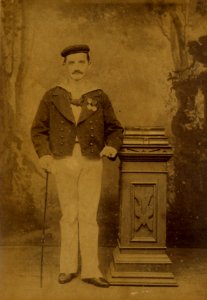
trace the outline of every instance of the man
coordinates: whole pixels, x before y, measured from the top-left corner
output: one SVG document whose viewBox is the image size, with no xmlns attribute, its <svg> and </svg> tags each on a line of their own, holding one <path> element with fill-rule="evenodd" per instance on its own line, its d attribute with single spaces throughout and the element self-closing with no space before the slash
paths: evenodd
<svg viewBox="0 0 207 300">
<path fill-rule="evenodd" d="M 99 268 L 98 255 L 98 227 L 96 219 L 101 190 L 102 170 L 102 158 L 105 156 L 111 159 L 115 159 L 123 138 L 123 129 L 116 117 L 108 96 L 100 89 L 95 88 L 86 76 L 91 65 L 88 45 L 74 45 L 64 49 L 61 53 L 67 68 L 68 76 L 66 82 L 55 87 L 46 92 L 40 104 L 31 129 L 32 140 L 36 151 L 40 159 L 40 163 L 43 169 L 54 174 L 56 181 L 62 217 L 60 221 L 61 235 L 60 268 L 59 283 L 65 283 L 71 281 L 78 271 L 78 250 L 80 246 L 81 262 L 81 277 L 83 281 L 102 287 L 108 287 L 109 283 L 104 278 Z"/>
</svg>

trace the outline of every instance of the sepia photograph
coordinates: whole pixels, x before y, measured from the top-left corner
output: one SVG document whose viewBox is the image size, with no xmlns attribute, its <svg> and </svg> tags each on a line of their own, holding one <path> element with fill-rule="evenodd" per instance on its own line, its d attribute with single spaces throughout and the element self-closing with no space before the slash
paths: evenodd
<svg viewBox="0 0 207 300">
<path fill-rule="evenodd" d="M 207 300 L 207 66 L 207 0 L 0 0 L 1 23 L 0 126 L 0 300 L 167 300 Z"/>
</svg>

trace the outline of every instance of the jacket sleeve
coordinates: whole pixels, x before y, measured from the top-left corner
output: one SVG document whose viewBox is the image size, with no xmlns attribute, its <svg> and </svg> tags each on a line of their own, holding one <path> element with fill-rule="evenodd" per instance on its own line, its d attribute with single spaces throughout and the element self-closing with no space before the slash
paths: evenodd
<svg viewBox="0 0 207 300">
<path fill-rule="evenodd" d="M 35 116 L 31 129 L 31 137 L 35 150 L 39 157 L 46 155 L 51 155 L 51 153 L 49 145 L 49 135 L 50 131 L 49 124 L 49 105 L 48 96 L 49 98 L 48 91 L 44 96 L 41 101 L 38 109 Z"/>
<path fill-rule="evenodd" d="M 102 98 L 103 102 L 104 122 L 104 127 L 105 141 L 106 145 L 114 147 L 118 152 L 122 144 L 123 138 L 123 132 L 124 130 L 120 123 L 117 119 L 113 108 L 111 103 L 108 97 L 105 93 L 103 93 Z"/>
</svg>

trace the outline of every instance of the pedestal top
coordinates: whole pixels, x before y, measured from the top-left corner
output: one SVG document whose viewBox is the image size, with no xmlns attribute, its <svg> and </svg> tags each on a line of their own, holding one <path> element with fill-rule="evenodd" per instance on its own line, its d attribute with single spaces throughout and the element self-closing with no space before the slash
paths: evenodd
<svg viewBox="0 0 207 300">
<path fill-rule="evenodd" d="M 124 131 L 124 138 L 122 146 L 119 152 L 119 156 L 121 161 L 168 161 L 171 157 L 173 153 L 172 148 L 165 133 L 165 129 L 162 127 L 126 127 Z"/>
</svg>

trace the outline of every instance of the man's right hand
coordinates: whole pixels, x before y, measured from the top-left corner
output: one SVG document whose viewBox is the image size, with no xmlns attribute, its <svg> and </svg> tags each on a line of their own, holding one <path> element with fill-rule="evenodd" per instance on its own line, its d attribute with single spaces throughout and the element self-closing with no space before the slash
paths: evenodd
<svg viewBox="0 0 207 300">
<path fill-rule="evenodd" d="M 52 171 L 53 157 L 50 155 L 45 155 L 41 157 L 39 161 L 40 163 L 41 168 L 47 172 L 51 173 Z"/>
</svg>

